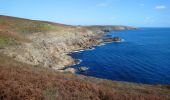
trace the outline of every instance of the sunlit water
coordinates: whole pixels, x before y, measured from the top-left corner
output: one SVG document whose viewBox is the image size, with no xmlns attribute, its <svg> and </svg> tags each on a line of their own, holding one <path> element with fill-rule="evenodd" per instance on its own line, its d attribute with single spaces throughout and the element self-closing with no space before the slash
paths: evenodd
<svg viewBox="0 0 170 100">
<path fill-rule="evenodd" d="M 87 50 L 70 54 L 73 58 L 80 59 L 83 61 L 78 65 L 70 66 L 76 68 L 82 66 L 86 66 L 90 69 L 85 72 L 77 72 L 77 74 L 82 74 L 87 76 L 91 76 L 101 78 L 121 81 L 134 82 L 138 83 L 157 84 L 170 84 L 170 28 L 142 28 L 138 30 L 131 30 L 115 32 L 108 32 L 113 36 L 117 36 L 121 37 L 125 40 L 124 41 L 120 43 L 110 43 L 100 46 L 96 46 L 94 50 Z"/>
</svg>

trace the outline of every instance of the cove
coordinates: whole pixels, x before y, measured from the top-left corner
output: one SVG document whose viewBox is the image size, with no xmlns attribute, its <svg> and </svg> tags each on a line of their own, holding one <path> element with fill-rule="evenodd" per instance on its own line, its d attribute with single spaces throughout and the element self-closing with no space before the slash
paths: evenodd
<svg viewBox="0 0 170 100">
<path fill-rule="evenodd" d="M 170 28 L 141 28 L 137 30 L 115 31 L 114 31 L 107 33 L 112 35 L 109 37 L 118 36 L 124 39 L 124 41 L 119 43 L 107 43 L 104 45 L 99 46 L 95 46 L 95 50 L 87 50 L 80 52 L 75 52 L 70 54 L 73 58 L 77 59 L 81 59 L 82 61 L 80 64 L 71 66 L 69 67 L 77 68 L 83 66 L 85 66 L 89 68 L 86 72 L 77 72 L 77 74 L 81 74 L 87 76 L 91 76 L 99 78 L 121 81 L 140 83 L 151 84 L 170 84 Z"/>
</svg>

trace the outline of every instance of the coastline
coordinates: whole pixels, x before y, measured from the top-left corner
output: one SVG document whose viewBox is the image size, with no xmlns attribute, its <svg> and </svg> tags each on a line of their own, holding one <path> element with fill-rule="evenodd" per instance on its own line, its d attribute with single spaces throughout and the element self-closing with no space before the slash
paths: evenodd
<svg viewBox="0 0 170 100">
<path fill-rule="evenodd" d="M 100 46 L 105 45 L 105 42 L 103 42 L 100 40 L 97 42 L 93 42 L 86 48 L 82 48 L 80 49 L 79 47 L 79 49 L 68 52 L 66 52 L 66 55 L 70 57 L 71 57 L 71 59 L 75 62 L 72 62 L 66 66 L 65 66 L 62 68 L 58 70 L 57 68 L 57 71 L 62 72 L 67 72 L 75 74 L 77 71 L 77 69 L 73 68 L 69 68 L 69 66 L 72 66 L 80 64 L 82 61 L 81 59 L 75 59 L 68 54 L 79 52 L 82 52 L 86 50 L 94 50 L 95 48 L 95 46 Z M 97 41 L 97 38 L 101 38 L 107 36 L 107 33 L 105 33 L 100 36 L 96 36 L 95 40 Z M 78 62 L 76 61 L 79 60 Z"/>
<path fill-rule="evenodd" d="M 116 41 L 112 40 L 106 41 L 104 41 L 111 38 L 102 38 L 108 35 L 109 35 L 111 34 L 107 34 L 105 31 L 104 35 L 100 36 L 101 37 L 97 36 L 95 39 L 97 40 L 97 38 L 101 38 L 100 41 L 100 43 L 99 41 L 96 45 L 96 43 L 92 43 L 90 47 L 87 48 L 83 48 L 79 50 L 72 51 L 66 54 L 69 56 L 71 56 L 69 54 L 73 53 L 82 52 L 88 50 L 95 50 L 96 46 L 103 46 L 109 43 L 114 43 L 112 42 L 119 43 L 124 41 L 124 39 L 121 39 L 121 41 Z M 63 68 L 58 70 L 58 71 L 63 72 L 69 72 L 74 74 L 78 71 L 77 70 L 76 68 L 70 68 L 70 66 L 78 65 L 83 61 L 80 59 L 75 59 L 72 57 L 70 57 L 74 60 L 79 60 L 79 62 L 71 63 L 70 65 L 66 66 Z M 87 65 L 86 67 L 88 67 Z"/>
<path fill-rule="evenodd" d="M 31 20 L 6 16 L 0 16 L 0 19 L 4 20 L 5 26 L 8 28 L 3 29 L 2 32 L 2 37 L 3 41 L 4 41 L 8 40 L 7 43 L 15 43 L 10 45 L 5 45 L 2 50 L 0 48 L 0 52 L 18 61 L 35 66 L 41 66 L 46 68 L 50 68 L 55 70 L 59 70 L 71 65 L 76 64 L 76 60 L 72 58 L 72 57 L 68 55 L 69 53 L 74 52 L 82 51 L 88 49 L 92 49 L 93 46 L 100 45 L 98 46 L 103 45 L 103 43 L 115 41 L 117 39 L 100 40 L 97 38 L 101 38 L 109 35 L 105 33 L 111 31 L 131 30 L 137 29 L 135 27 L 125 26 L 114 26 L 109 25 L 101 26 L 77 26 L 67 25 L 49 22 Z M 17 27 L 16 26 L 17 30 L 13 30 L 12 26 L 10 25 L 15 26 L 16 22 L 15 20 L 17 20 L 17 24 L 23 26 Z M 26 23 L 23 24 L 24 21 L 29 22 L 32 24 Z M 28 30 L 25 29 L 26 26 Z M 33 27 L 36 26 L 37 28 Z M 13 34 L 12 36 L 10 35 Z"/>
</svg>

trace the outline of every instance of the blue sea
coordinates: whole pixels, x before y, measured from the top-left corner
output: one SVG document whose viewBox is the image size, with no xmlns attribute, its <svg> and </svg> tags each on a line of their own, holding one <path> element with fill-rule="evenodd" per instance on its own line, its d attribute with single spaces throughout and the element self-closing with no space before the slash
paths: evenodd
<svg viewBox="0 0 170 100">
<path fill-rule="evenodd" d="M 107 43 L 104 45 L 93 47 L 96 49 L 92 50 L 87 50 L 80 52 L 71 53 L 70 55 L 74 58 L 77 59 L 81 59 L 82 61 L 81 63 L 77 65 L 71 66 L 69 67 L 77 68 L 83 66 L 85 66 L 89 68 L 86 72 L 77 72 L 77 74 L 81 74 L 86 76 L 90 76 L 100 78 L 113 80 L 120 81 L 132 82 L 136 83 L 155 84 L 170 84 L 170 28 L 141 28 L 137 30 L 115 31 L 114 31 L 107 33 L 112 35 L 110 37 L 118 36 L 124 39 L 124 41 L 119 43 Z"/>
</svg>

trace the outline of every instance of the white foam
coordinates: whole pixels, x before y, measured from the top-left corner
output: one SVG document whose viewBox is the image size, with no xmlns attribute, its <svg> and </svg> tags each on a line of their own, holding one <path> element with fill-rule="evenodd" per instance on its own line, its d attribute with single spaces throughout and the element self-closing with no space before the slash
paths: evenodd
<svg viewBox="0 0 170 100">
<path fill-rule="evenodd" d="M 71 51 L 74 53 L 78 52 L 82 52 L 86 50 L 78 50 L 76 51 Z"/>
<path fill-rule="evenodd" d="M 77 59 L 79 60 L 79 64 L 78 62 L 79 65 L 82 61 L 81 59 Z"/>
<path fill-rule="evenodd" d="M 79 50 L 79 52 L 86 51 L 84 50 Z"/>
<path fill-rule="evenodd" d="M 73 53 L 82 52 L 86 50 L 95 50 L 95 48 L 93 47 L 89 49 L 79 50 L 71 52 Z"/>
<path fill-rule="evenodd" d="M 76 50 L 78 51 L 72 51 L 75 53 L 80 52 L 80 50 Z"/>
<path fill-rule="evenodd" d="M 103 46 L 109 43 L 114 43 L 112 42 L 106 42 L 102 43 L 98 45 L 93 45 L 95 46 L 89 49 L 79 50 L 71 52 L 73 53 L 82 52 L 86 50 L 95 50 L 95 47 L 98 46 Z M 121 41 L 118 41 L 118 44 L 120 42 L 124 42 L 126 40 L 122 39 Z"/>
</svg>

